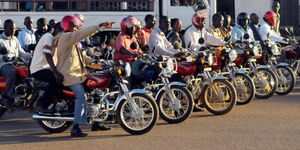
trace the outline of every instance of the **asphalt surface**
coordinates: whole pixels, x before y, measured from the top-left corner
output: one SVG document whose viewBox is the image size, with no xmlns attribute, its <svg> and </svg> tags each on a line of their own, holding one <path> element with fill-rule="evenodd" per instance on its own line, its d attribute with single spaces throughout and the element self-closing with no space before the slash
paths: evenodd
<svg viewBox="0 0 300 150">
<path fill-rule="evenodd" d="M 12 114 L 6 113 L 0 120 L 0 150 L 57 150 L 62 149 L 67 150 L 69 149 L 76 150 L 140 150 L 146 149 L 155 150 L 159 149 L 168 150 L 195 150 L 206 149 L 213 150 L 226 149 L 233 150 L 238 149 L 273 150 L 300 149 L 300 83 L 298 82 L 296 87 L 293 92 L 286 96 L 274 96 L 268 99 L 260 100 L 256 99 L 247 105 L 237 106 L 228 114 L 221 116 L 215 116 L 207 112 L 194 112 L 185 122 L 178 124 L 168 124 L 161 120 L 153 130 L 145 135 L 135 136 L 130 135 L 119 127 L 117 124 L 113 124 L 114 130 L 106 131 L 91 132 L 88 126 L 83 128 L 85 132 L 89 134 L 89 137 L 79 138 L 70 138 L 70 130 L 57 134 L 49 134 L 40 127 L 37 122 L 31 119 L 31 114 L 26 111 L 18 111 Z"/>
</svg>

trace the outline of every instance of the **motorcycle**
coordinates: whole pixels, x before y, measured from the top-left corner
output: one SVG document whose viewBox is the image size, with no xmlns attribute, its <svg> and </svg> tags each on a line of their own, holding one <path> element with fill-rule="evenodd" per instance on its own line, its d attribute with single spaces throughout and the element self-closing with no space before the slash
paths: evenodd
<svg viewBox="0 0 300 150">
<path fill-rule="evenodd" d="M 142 60 L 135 61 L 132 65 L 133 70 L 133 76 L 134 81 L 135 85 L 140 85 L 141 83 L 143 88 L 144 86 L 144 90 L 151 91 L 155 97 L 160 113 L 160 117 L 164 120 L 169 123 L 178 123 L 182 122 L 188 118 L 193 110 L 194 103 L 191 94 L 187 88 L 186 88 L 184 83 L 178 82 L 170 82 L 169 79 L 172 74 L 176 73 L 176 60 L 171 58 L 167 56 L 160 56 L 157 60 L 148 55 L 144 55 Z M 149 76 L 143 76 L 141 79 L 140 70 L 143 70 Z M 135 70 L 139 70 L 139 71 L 134 71 Z"/>
<path fill-rule="evenodd" d="M 99 122 L 103 123 L 108 119 L 111 114 L 115 115 L 119 124 L 124 130 L 133 135 L 138 135 L 147 133 L 155 126 L 158 120 L 158 107 L 150 93 L 141 89 L 128 90 L 127 86 L 128 82 L 125 78 L 130 76 L 131 68 L 129 64 L 120 62 L 114 64 L 108 61 L 107 66 L 101 71 L 86 74 L 87 80 L 83 83 L 86 90 L 87 98 L 86 106 L 88 123 Z M 62 132 L 69 128 L 74 118 L 74 105 L 75 94 L 69 89 L 64 88 L 54 96 L 53 104 L 54 113 L 48 113 L 36 112 L 32 117 L 37 120 L 40 126 L 47 131 L 51 133 L 57 133 Z M 44 83 L 37 81 L 35 84 L 34 94 L 33 99 L 38 100 L 44 91 Z M 118 89 L 116 92 L 114 89 L 117 84 Z"/>
<path fill-rule="evenodd" d="M 245 40 L 243 40 L 239 43 L 235 43 L 234 48 L 237 50 L 238 56 L 235 61 L 236 65 L 241 68 L 243 68 L 249 70 L 249 75 L 254 83 L 255 85 L 255 90 L 256 88 L 255 95 L 256 97 L 261 99 L 266 98 L 273 96 L 276 90 L 277 86 L 277 79 L 275 74 L 274 73 L 268 66 L 264 65 L 258 65 L 256 59 L 261 57 L 262 55 L 262 50 L 261 46 L 258 41 L 252 42 L 248 42 L 249 35 L 245 34 L 244 37 Z"/>
<path fill-rule="evenodd" d="M 235 49 L 227 48 L 223 49 L 222 49 L 218 52 L 220 53 L 218 58 L 217 59 L 217 65 L 213 67 L 215 70 L 219 70 L 221 76 L 224 76 L 228 78 L 234 86 L 237 92 L 237 104 L 247 104 L 251 102 L 254 99 L 255 95 L 255 87 L 254 83 L 248 73 L 245 69 L 241 69 L 237 67 L 234 61 L 235 61 L 237 57 L 237 53 Z"/>
<path fill-rule="evenodd" d="M 275 43 L 268 40 L 265 41 L 266 55 L 266 60 L 263 62 L 262 63 L 269 65 L 271 70 L 274 72 L 278 81 L 278 85 L 275 93 L 279 95 L 286 95 L 290 93 L 294 88 L 296 83 L 296 79 L 295 75 L 293 71 L 289 66 L 289 64 L 285 63 L 279 63 L 278 64 L 277 59 L 281 54 L 281 47 L 280 45 Z"/>
<path fill-rule="evenodd" d="M 217 115 L 222 115 L 227 113 L 231 111 L 235 105 L 237 98 L 237 94 L 234 86 L 230 83 L 226 77 L 220 76 L 212 71 L 212 67 L 215 63 L 215 56 L 212 49 L 208 49 L 204 50 L 202 49 L 198 54 L 190 50 L 185 51 L 191 56 L 187 57 L 188 62 L 178 62 L 178 69 L 177 71 L 187 85 L 187 87 L 191 92 L 194 96 L 195 104 L 195 108 L 200 109 L 204 107 L 211 113 Z"/>
<path fill-rule="evenodd" d="M 20 58 L 10 58 L 7 64 L 12 65 L 15 70 L 16 70 L 17 74 L 17 76 L 15 86 L 14 99 L 13 106 L 14 108 L 23 109 L 27 109 L 29 106 L 31 102 L 30 102 L 29 98 L 32 92 L 33 86 L 33 78 L 30 77 L 29 68 L 29 66 L 30 62 L 24 59 Z M 0 76 L 0 100 L 2 100 L 5 93 L 7 84 L 6 85 L 6 80 L 4 76 Z M 8 109 L 1 109 L 0 112 L 0 117 L 4 115 L 7 110 Z"/>
</svg>

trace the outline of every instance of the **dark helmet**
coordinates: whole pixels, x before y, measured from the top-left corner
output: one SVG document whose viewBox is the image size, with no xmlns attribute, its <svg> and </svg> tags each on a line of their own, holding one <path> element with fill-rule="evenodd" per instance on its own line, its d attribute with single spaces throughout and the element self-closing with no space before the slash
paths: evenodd
<svg viewBox="0 0 300 150">
<path fill-rule="evenodd" d="M 238 14 L 237 18 L 237 22 L 240 26 L 241 22 L 240 24 L 241 20 L 249 20 L 249 16 L 246 12 L 242 12 Z"/>
<path fill-rule="evenodd" d="M 147 64 L 145 61 L 141 60 L 136 60 L 138 61 L 134 61 L 132 65 L 132 74 L 134 75 L 135 79 L 142 80 L 142 81 L 146 81 L 151 80 L 154 75 L 155 71 L 155 70 L 152 66 Z"/>
</svg>

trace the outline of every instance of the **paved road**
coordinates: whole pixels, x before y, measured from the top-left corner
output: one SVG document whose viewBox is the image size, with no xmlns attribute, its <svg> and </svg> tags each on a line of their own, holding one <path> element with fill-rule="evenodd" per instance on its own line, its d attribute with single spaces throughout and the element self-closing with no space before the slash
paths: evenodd
<svg viewBox="0 0 300 150">
<path fill-rule="evenodd" d="M 206 112 L 201 112 L 193 113 L 189 119 L 180 124 L 169 125 L 160 120 L 158 125 L 148 134 L 139 136 L 132 136 L 128 134 L 115 124 L 113 130 L 104 132 L 90 132 L 89 128 L 85 126 L 84 131 L 89 133 L 89 137 L 76 139 L 69 137 L 69 131 L 58 134 L 49 134 L 39 127 L 37 123 L 30 118 L 30 114 L 24 110 L 13 114 L 6 114 L 0 121 L 0 150 L 42 150 L 47 149 L 56 150 L 60 149 L 85 150 L 105 150 L 109 149 L 116 150 L 122 150 L 161 149 L 168 150 L 187 149 L 191 150 L 206 149 L 212 150 L 219 149 L 263 149 L 281 150 L 286 149 L 300 149 L 300 82 L 293 92 L 287 96 L 274 96 L 266 100 L 255 100 L 250 104 L 242 106 L 236 106 L 233 111 L 226 115 L 222 116 L 214 116 Z"/>
</svg>

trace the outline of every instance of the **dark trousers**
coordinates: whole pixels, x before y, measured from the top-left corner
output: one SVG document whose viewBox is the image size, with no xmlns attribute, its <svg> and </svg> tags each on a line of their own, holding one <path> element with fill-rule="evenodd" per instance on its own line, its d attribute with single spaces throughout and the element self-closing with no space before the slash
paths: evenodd
<svg viewBox="0 0 300 150">
<path fill-rule="evenodd" d="M 46 108 L 52 103 L 53 97 L 56 92 L 57 87 L 58 87 L 56 83 L 56 79 L 54 75 L 50 69 L 44 69 L 39 71 L 38 71 L 32 74 L 32 77 L 36 80 L 37 80 L 49 83 L 49 85 L 46 89 L 44 94 L 40 100 L 39 101 L 37 105 L 41 106 L 42 108 Z"/>
<path fill-rule="evenodd" d="M 11 65 L 5 64 L 7 65 L 2 66 L 0 69 L 0 74 L 5 77 L 6 81 L 6 94 L 4 95 L 6 98 L 4 102 L 3 100 L 4 105 L 6 105 L 8 106 L 13 104 L 14 102 L 14 90 L 17 74 L 16 68 L 15 70 Z"/>
</svg>

